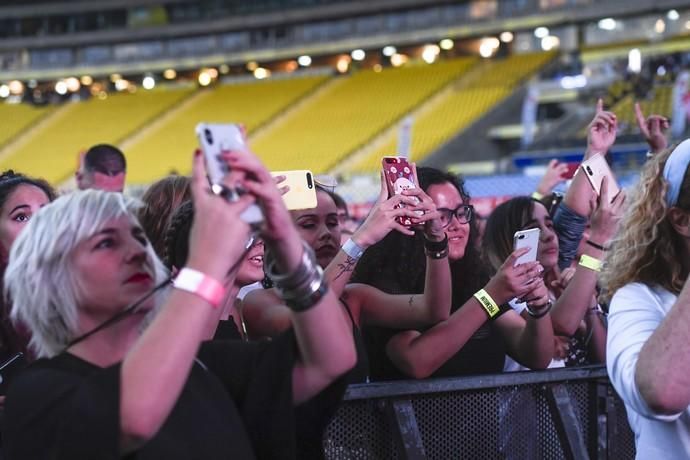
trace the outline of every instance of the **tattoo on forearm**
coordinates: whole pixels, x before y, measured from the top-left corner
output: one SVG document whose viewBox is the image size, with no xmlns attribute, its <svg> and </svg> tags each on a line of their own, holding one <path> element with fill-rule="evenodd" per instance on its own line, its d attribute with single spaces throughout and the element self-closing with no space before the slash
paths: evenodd
<svg viewBox="0 0 690 460">
<path fill-rule="evenodd" d="M 337 275 L 335 276 L 334 280 L 336 280 L 344 274 L 348 272 L 352 272 L 357 263 L 357 259 L 348 256 L 346 260 L 338 265 L 339 271 Z"/>
</svg>

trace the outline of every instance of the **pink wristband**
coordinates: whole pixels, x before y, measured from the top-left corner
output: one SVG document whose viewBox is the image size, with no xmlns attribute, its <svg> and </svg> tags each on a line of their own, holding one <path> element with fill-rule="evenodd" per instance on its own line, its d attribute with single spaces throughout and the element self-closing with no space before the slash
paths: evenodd
<svg viewBox="0 0 690 460">
<path fill-rule="evenodd" d="M 209 276 L 199 271 L 188 268 L 183 268 L 176 277 L 173 282 L 173 287 L 192 293 L 200 297 L 209 303 L 215 308 L 219 307 L 225 296 L 226 290 L 220 282 Z"/>
</svg>

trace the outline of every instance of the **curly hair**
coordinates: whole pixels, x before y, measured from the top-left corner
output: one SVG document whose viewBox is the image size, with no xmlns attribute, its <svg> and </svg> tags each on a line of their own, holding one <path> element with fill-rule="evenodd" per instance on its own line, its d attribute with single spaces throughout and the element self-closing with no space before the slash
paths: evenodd
<svg viewBox="0 0 690 460">
<path fill-rule="evenodd" d="M 185 176 L 177 176 L 173 175 L 164 178 L 151 185 L 141 198 L 145 205 L 140 210 L 138 216 L 140 223 L 160 259 L 165 259 L 165 246 L 164 239 L 173 214 L 180 204 L 191 199 L 190 178 Z"/>
<path fill-rule="evenodd" d="M 629 204 L 620 225 L 620 233 L 613 241 L 607 256 L 601 277 L 604 299 L 610 299 L 616 291 L 628 283 L 640 282 L 649 286 L 658 285 L 677 295 L 681 291 L 687 275 L 678 256 L 683 250 L 683 241 L 673 228 L 667 216 L 669 207 L 666 202 L 666 195 L 669 185 L 663 176 L 663 169 L 673 149 L 667 149 L 648 161 L 641 173 L 639 182 L 629 199 Z M 676 207 L 690 212 L 690 167 L 685 172 L 678 201 Z"/>
<path fill-rule="evenodd" d="M 397 232 L 391 232 L 381 241 L 367 249 L 355 270 L 353 281 L 371 285 L 389 293 L 398 294 L 423 292 L 425 280 L 426 258 L 424 251 L 424 237 L 419 231 L 413 238 Z M 474 218 L 470 223 L 470 232 L 463 258 L 450 263 L 453 282 L 453 309 L 458 308 L 475 292 L 483 286 L 488 278 L 486 271 L 482 265 L 476 245 L 478 230 Z M 458 190 L 464 203 L 470 203 L 470 197 L 464 186 L 464 182 L 460 177 L 429 167 L 418 167 L 417 171 L 420 187 L 426 192 L 431 185 L 451 184 Z"/>
</svg>

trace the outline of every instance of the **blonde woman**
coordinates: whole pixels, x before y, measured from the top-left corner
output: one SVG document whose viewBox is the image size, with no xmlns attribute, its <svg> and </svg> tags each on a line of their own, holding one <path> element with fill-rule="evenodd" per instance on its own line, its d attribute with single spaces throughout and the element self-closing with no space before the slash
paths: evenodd
<svg viewBox="0 0 690 460">
<path fill-rule="evenodd" d="M 690 140 L 686 140 L 672 151 L 665 151 L 652 158 L 645 167 L 620 227 L 621 231 L 609 251 L 602 278 L 605 297 L 611 297 L 607 346 L 607 365 L 611 381 L 625 403 L 630 423 L 636 436 L 637 458 L 688 459 L 690 454 L 690 287 L 687 282 L 690 257 L 690 176 L 687 171 L 690 160 Z"/>
</svg>

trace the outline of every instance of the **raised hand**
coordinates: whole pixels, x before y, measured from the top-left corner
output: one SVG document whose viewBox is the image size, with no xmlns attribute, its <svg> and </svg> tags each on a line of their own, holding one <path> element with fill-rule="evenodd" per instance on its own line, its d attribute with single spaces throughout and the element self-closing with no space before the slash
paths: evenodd
<svg viewBox="0 0 690 460">
<path fill-rule="evenodd" d="M 486 290 L 497 303 L 502 304 L 516 298 L 520 299 L 537 287 L 544 269 L 539 262 L 531 262 L 519 265 L 515 265 L 519 257 L 529 252 L 529 248 L 522 248 L 513 252 L 506 260 L 486 286 Z"/>
<path fill-rule="evenodd" d="M 603 111 L 603 100 L 599 99 L 597 103 L 595 116 L 588 127 L 588 134 L 587 138 L 588 146 L 588 152 L 593 153 L 600 153 L 605 154 L 615 142 L 617 131 L 617 116 L 612 112 Z"/>
<path fill-rule="evenodd" d="M 657 153 L 666 148 L 668 144 L 666 133 L 669 128 L 669 122 L 667 118 L 659 115 L 653 114 L 646 118 L 643 113 L 639 103 L 636 102 L 634 106 L 636 120 L 641 133 L 650 147 L 650 151 L 653 153 Z"/>
<path fill-rule="evenodd" d="M 544 196 L 552 192 L 557 185 L 565 180 L 563 176 L 568 171 L 568 167 L 567 163 L 560 163 L 557 159 L 552 159 L 548 165 L 546 171 L 537 188 L 537 192 L 543 196 Z"/>
<path fill-rule="evenodd" d="M 596 207 L 591 217 L 590 240 L 598 244 L 605 246 L 616 235 L 624 209 L 625 197 L 625 192 L 621 190 L 615 197 L 611 196 L 610 188 L 608 182 L 608 177 L 603 177 L 600 196 L 598 198 Z"/>
</svg>

